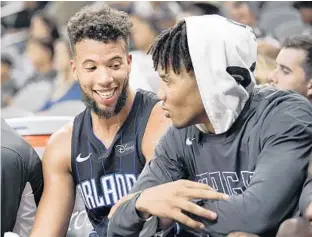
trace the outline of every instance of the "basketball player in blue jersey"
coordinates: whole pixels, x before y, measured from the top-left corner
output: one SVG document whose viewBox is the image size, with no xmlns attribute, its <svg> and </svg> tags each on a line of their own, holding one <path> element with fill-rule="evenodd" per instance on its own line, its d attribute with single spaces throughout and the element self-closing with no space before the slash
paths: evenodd
<svg viewBox="0 0 312 237">
<path fill-rule="evenodd" d="M 108 236 L 138 236 L 143 229 L 145 236 L 151 236 L 159 229 L 174 228 L 178 234 L 184 231 L 184 236 L 207 236 L 214 237 L 225 236 L 234 232 L 244 232 L 265 237 L 275 236 L 281 223 L 295 214 L 298 209 L 299 199 L 306 176 L 309 159 L 312 149 L 312 107 L 307 99 L 293 92 L 276 90 L 272 87 L 256 87 L 253 73 L 257 56 L 256 38 L 250 28 L 216 15 L 186 17 L 175 26 L 161 33 L 155 41 L 150 50 L 154 62 L 154 66 L 162 79 L 159 97 L 162 101 L 162 107 L 173 124 L 162 138 L 155 150 L 155 156 L 145 167 L 131 190 L 132 195 L 117 203 L 110 214 Z M 194 199 L 198 193 L 188 189 L 189 183 L 196 181 L 230 196 L 228 200 Z M 150 232 L 145 228 L 148 224 Z"/>
<path fill-rule="evenodd" d="M 73 74 L 79 83 L 84 96 L 84 100 L 87 108 L 75 118 L 73 123 L 67 125 L 53 135 L 50 140 L 43 156 L 43 169 L 45 186 L 43 195 L 32 232 L 30 237 L 60 237 L 66 234 L 75 200 L 75 189 L 79 192 L 84 202 L 90 220 L 98 236 L 105 237 L 108 220 L 107 216 L 112 206 L 122 197 L 127 195 L 144 167 L 146 161 L 151 159 L 155 145 L 169 124 L 155 95 L 151 93 L 139 90 L 135 93 L 129 87 L 129 76 L 131 69 L 131 56 L 128 52 L 129 38 L 132 24 L 128 16 L 124 13 L 105 6 L 96 9 L 87 6 L 74 15 L 69 21 L 67 29 L 70 40 L 73 57 L 71 64 Z M 211 198 L 218 197 L 219 193 L 207 191 Z"/>
</svg>

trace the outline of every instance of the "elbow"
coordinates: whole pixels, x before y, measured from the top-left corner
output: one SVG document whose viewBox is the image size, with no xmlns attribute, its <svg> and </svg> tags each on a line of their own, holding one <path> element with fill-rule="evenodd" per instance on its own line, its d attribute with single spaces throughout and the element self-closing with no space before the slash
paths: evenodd
<svg viewBox="0 0 312 237">
<path fill-rule="evenodd" d="M 275 220 L 275 221 L 271 219 L 267 218 L 268 219 L 259 219 L 251 226 L 252 230 L 249 232 L 259 235 L 263 235 L 261 234 L 267 233 L 273 230 L 276 230 L 278 227 L 280 223 L 279 221 Z"/>
</svg>

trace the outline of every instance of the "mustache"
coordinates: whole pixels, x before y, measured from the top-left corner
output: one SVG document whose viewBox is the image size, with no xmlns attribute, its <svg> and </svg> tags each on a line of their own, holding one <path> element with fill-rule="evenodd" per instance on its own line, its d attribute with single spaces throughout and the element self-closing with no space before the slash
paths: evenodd
<svg viewBox="0 0 312 237">
<path fill-rule="evenodd" d="M 129 77 L 127 77 L 123 86 L 120 94 L 118 98 L 115 106 L 111 108 L 102 109 L 102 108 L 98 106 L 97 102 L 90 96 L 88 94 L 83 88 L 81 84 L 79 79 L 78 78 L 78 83 L 82 93 L 82 100 L 86 107 L 94 112 L 101 118 L 105 118 L 107 119 L 111 117 L 119 114 L 126 104 L 128 96 L 129 82 Z"/>
</svg>

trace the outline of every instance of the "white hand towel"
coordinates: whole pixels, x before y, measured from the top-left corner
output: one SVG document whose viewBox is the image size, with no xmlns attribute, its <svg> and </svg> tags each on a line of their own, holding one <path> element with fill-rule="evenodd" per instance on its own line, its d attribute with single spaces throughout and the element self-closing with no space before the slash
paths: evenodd
<svg viewBox="0 0 312 237">
<path fill-rule="evenodd" d="M 197 82 L 206 112 L 216 134 L 224 133 L 231 127 L 239 115 L 247 101 L 255 85 L 255 81 L 253 73 L 255 66 L 257 51 L 257 47 L 256 38 L 250 27 L 237 23 L 218 15 L 205 15 L 203 16 L 194 16 L 185 18 L 187 30 L 188 45 L 191 58 Z M 205 126 L 198 125 L 199 129 L 204 130 Z"/>
</svg>

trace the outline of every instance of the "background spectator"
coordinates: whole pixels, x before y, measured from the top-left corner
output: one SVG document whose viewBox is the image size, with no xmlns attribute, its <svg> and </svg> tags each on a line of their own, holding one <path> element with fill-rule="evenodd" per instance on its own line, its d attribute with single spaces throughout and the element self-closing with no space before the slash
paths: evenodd
<svg viewBox="0 0 312 237">
<path fill-rule="evenodd" d="M 13 69 L 12 61 L 8 56 L 4 55 L 2 55 L 1 58 L 1 107 L 3 107 L 7 106 L 10 102 L 12 98 L 15 94 L 17 92 L 17 88 L 13 79 L 12 78 L 12 67 Z"/>
</svg>

